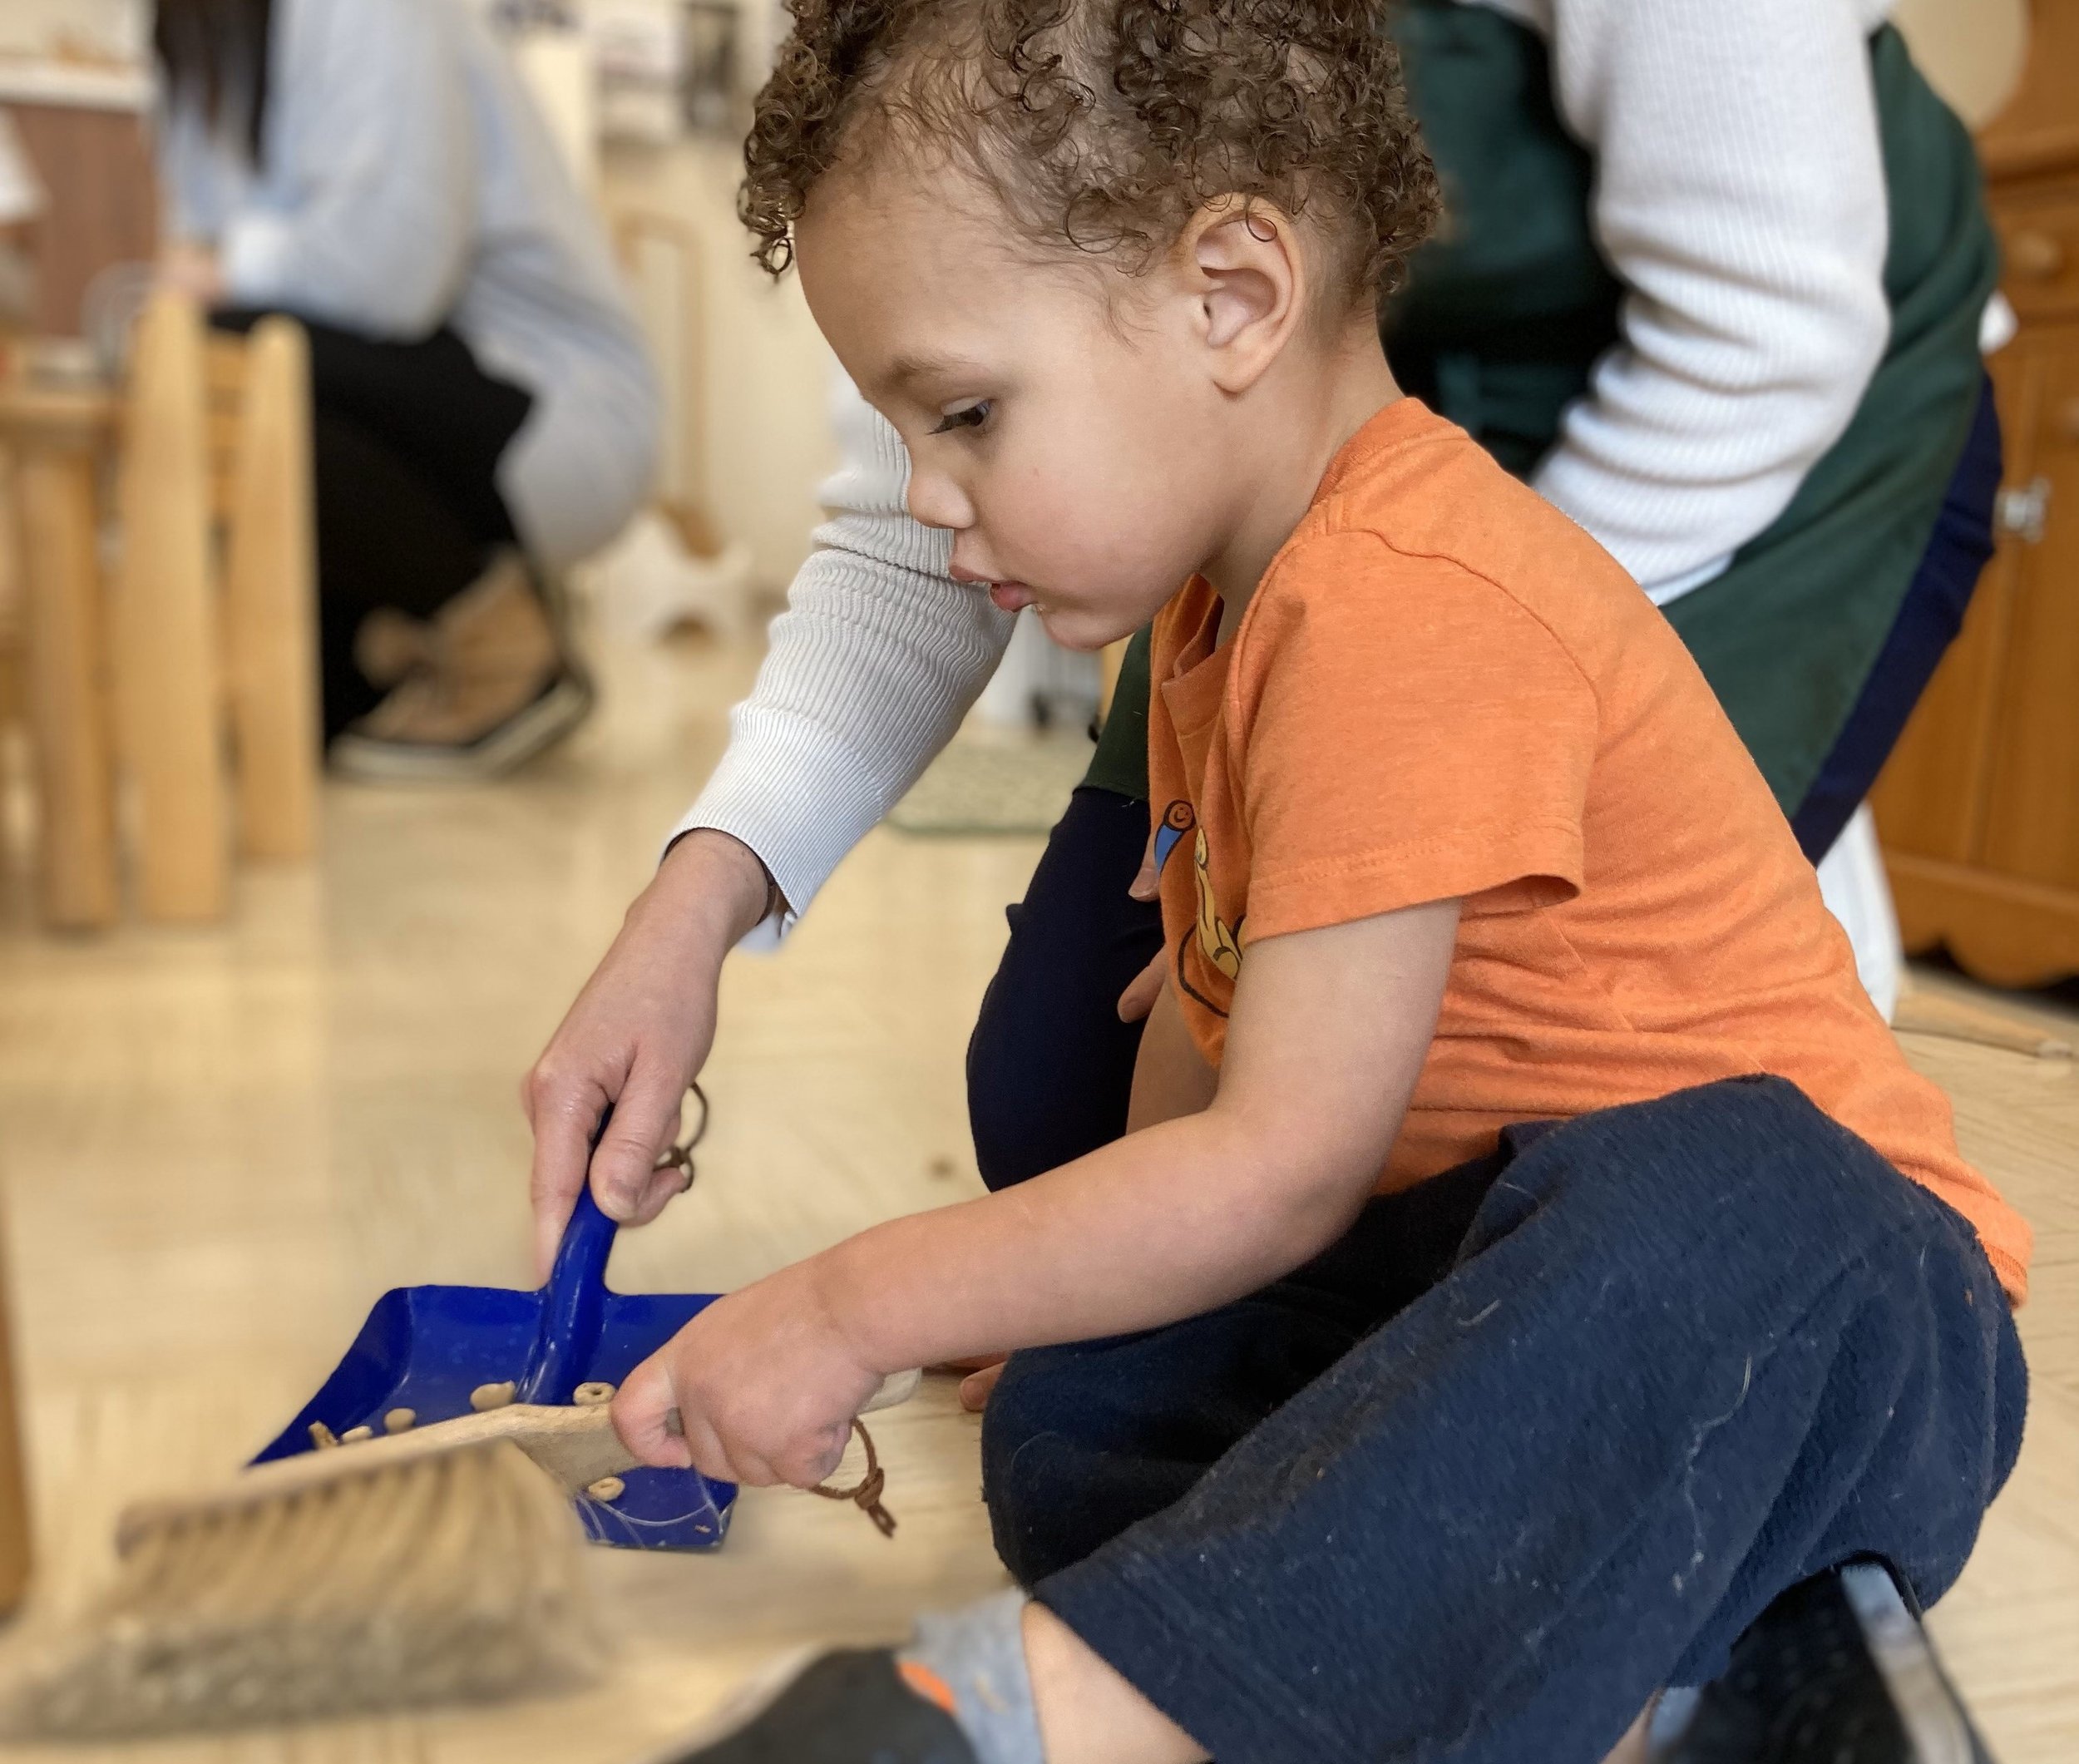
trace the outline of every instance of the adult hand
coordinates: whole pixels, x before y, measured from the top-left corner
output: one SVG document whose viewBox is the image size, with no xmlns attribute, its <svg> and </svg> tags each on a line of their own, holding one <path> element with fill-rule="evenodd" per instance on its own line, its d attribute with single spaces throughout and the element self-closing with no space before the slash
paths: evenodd
<svg viewBox="0 0 2079 1764">
<path fill-rule="evenodd" d="M 647 1223 L 683 1184 L 678 1172 L 654 1168 L 675 1133 L 683 1097 L 709 1055 L 714 1032 L 719 975 L 724 956 L 766 912 L 770 885 L 763 864 L 746 846 L 719 831 L 697 830 L 675 842 L 650 884 L 630 907 L 620 933 L 522 1084 L 521 1099 L 535 1137 L 531 1186 L 539 1267 L 545 1276 L 589 1169 L 596 1200 L 608 1216 L 625 1223 Z M 615 1104 L 614 1120 L 595 1153 L 590 1141 L 608 1104 Z"/>
<path fill-rule="evenodd" d="M 866 1362 L 841 1327 L 812 1260 L 790 1267 L 712 1303 L 623 1381 L 612 1406 L 615 1425 L 624 1443 L 647 1465 L 695 1468 L 708 1477 L 758 1486 L 783 1483 L 807 1489 L 826 1480 L 842 1459 L 853 1419 L 879 1388 L 882 1373 Z"/>
</svg>

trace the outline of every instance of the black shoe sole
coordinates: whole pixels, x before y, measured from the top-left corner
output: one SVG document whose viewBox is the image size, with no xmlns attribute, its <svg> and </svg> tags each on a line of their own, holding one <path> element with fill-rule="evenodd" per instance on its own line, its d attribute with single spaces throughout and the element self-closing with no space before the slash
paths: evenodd
<svg viewBox="0 0 2079 1764">
<path fill-rule="evenodd" d="M 1728 1672 L 1702 1690 L 1679 1735 L 1667 1735 L 1656 1724 L 1653 1764 L 1992 1764 L 1923 1630 L 1884 1566 L 1869 1561 L 1830 1572 L 1794 1587 L 1775 1601 L 1736 1645 Z"/>
<path fill-rule="evenodd" d="M 975 1754 L 952 1718 L 906 1687 L 887 1649 L 870 1649 L 796 1656 L 753 1685 L 713 1723 L 653 1756 L 649 1764 L 976 1764 Z"/>
</svg>

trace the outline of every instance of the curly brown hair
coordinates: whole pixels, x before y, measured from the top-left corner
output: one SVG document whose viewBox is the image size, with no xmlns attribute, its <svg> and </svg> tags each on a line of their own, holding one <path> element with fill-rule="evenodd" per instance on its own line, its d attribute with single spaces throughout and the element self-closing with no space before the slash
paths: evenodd
<svg viewBox="0 0 2079 1764">
<path fill-rule="evenodd" d="M 1173 244 L 1195 211 L 1223 198 L 1269 204 L 1306 221 L 1326 250 L 1329 283 L 1353 304 L 1366 304 L 1400 287 L 1408 254 L 1430 233 L 1439 209 L 1437 179 L 1407 104 L 1397 52 L 1384 27 L 1385 0 L 788 0 L 794 26 L 756 103 L 738 211 L 758 242 L 753 254 L 775 277 L 793 262 L 793 229 L 816 185 L 841 158 L 857 162 L 890 148 L 955 165 L 976 180 L 1030 240 L 1109 257 L 1136 272 Z"/>
</svg>

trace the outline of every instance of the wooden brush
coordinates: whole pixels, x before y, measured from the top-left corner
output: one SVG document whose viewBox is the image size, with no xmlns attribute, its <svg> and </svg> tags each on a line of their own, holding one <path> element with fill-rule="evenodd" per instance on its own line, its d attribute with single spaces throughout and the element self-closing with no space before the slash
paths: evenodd
<svg viewBox="0 0 2079 1764">
<path fill-rule="evenodd" d="M 158 1500 L 129 1509 L 119 1522 L 117 1579 L 76 1619 L 20 1636 L 0 1658 L 0 1735 L 18 1739 L 113 1737 L 293 1720 L 572 1688 L 597 1675 L 605 1658 L 585 1579 L 585 1532 L 570 1504 L 575 1491 L 632 1466 L 605 1409 L 513 1406 L 401 1435 L 267 1463 L 194 1499 Z"/>
<path fill-rule="evenodd" d="M 570 1690 L 597 1676 L 606 1660 L 584 1571 L 585 1535 L 570 1498 L 637 1465 L 614 1432 L 608 1407 L 511 1405 L 423 1428 L 269 1461 L 200 1495 L 145 1501 L 122 1514 L 117 1535 L 117 1579 L 75 1619 L 17 1636 L 0 1656 L 0 1737 L 20 1740 L 135 1737 Z M 880 1470 L 872 1462 L 867 1482 L 849 1494 L 887 1532 L 894 1527 L 879 1505 Z M 906 1400 L 919 1380 L 913 1371 L 888 1379 L 867 1406 L 870 1411 Z"/>
</svg>

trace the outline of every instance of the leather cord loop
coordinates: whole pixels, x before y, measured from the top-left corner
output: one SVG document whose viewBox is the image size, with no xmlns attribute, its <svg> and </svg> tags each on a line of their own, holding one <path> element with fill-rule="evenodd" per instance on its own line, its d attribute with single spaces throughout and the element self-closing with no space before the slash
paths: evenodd
<svg viewBox="0 0 2079 1764">
<path fill-rule="evenodd" d="M 863 1445 L 867 1460 L 865 1475 L 856 1487 L 848 1490 L 837 1489 L 820 1484 L 810 1491 L 827 1499 L 851 1502 L 864 1511 L 884 1537 L 893 1537 L 898 1523 L 881 1502 L 886 1480 L 873 1441 L 863 1423 L 855 1416 L 851 1429 Z"/>
<path fill-rule="evenodd" d="M 693 1154 L 708 1131 L 710 1112 L 709 1101 L 697 1080 L 689 1085 L 689 1093 L 698 1103 L 699 1111 L 694 1125 L 678 1143 L 667 1149 L 652 1167 L 654 1172 L 673 1168 L 684 1173 L 681 1193 L 691 1188 L 696 1173 Z"/>
</svg>

